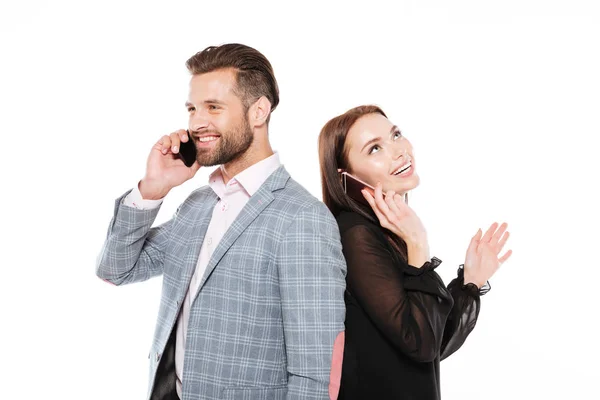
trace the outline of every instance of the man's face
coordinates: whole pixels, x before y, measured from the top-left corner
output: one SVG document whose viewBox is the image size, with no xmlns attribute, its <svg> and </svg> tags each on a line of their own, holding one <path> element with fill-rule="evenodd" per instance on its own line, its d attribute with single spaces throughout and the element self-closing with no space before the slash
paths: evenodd
<svg viewBox="0 0 600 400">
<path fill-rule="evenodd" d="M 197 149 L 197 162 L 203 166 L 211 166 L 229 163 L 244 154 L 252 144 L 254 136 L 242 100 L 235 94 L 236 82 L 236 72 L 231 69 L 224 69 L 202 74 L 191 77 L 189 95 L 186 104 L 189 114 L 189 130 Z"/>
</svg>

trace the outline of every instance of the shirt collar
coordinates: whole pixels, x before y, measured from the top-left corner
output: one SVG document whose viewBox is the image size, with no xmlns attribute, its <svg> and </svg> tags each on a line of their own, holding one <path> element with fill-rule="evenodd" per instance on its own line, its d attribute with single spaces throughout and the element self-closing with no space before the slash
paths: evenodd
<svg viewBox="0 0 600 400">
<path fill-rule="evenodd" d="M 274 152 L 274 154 L 252 165 L 239 173 L 235 176 L 225 186 L 220 166 L 209 175 L 209 185 L 217 195 L 221 198 L 227 193 L 228 187 L 232 187 L 239 184 L 245 190 L 249 197 L 254 195 L 271 174 L 281 166 L 281 164 L 278 152 Z"/>
</svg>

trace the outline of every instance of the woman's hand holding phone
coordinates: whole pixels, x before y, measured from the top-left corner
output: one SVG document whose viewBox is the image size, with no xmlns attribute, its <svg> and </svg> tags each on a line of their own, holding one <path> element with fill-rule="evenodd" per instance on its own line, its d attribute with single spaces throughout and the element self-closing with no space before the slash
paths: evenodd
<svg viewBox="0 0 600 400">
<path fill-rule="evenodd" d="M 382 227 L 389 230 L 406 242 L 408 253 L 408 261 L 410 265 L 418 268 L 422 267 L 424 263 L 430 260 L 428 240 L 426 231 L 421 221 L 414 211 L 405 203 L 403 196 L 392 191 L 388 191 L 384 198 L 382 186 L 379 182 L 374 189 L 374 194 L 372 194 L 366 189 L 362 190 L 363 195 L 375 213 Z"/>
</svg>

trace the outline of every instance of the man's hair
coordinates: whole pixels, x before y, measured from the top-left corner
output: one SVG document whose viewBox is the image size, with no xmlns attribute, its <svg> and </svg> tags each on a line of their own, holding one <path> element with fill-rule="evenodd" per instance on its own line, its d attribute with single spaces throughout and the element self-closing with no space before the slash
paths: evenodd
<svg viewBox="0 0 600 400">
<path fill-rule="evenodd" d="M 279 90 L 271 64 L 263 54 L 251 47 L 242 44 L 232 43 L 219 46 L 210 46 L 188 59 L 185 64 L 191 74 L 198 75 L 222 69 L 233 69 L 236 73 L 236 84 L 235 93 L 241 99 L 246 111 L 257 100 L 263 95 L 271 102 L 271 111 L 275 110 L 279 102 Z"/>
</svg>

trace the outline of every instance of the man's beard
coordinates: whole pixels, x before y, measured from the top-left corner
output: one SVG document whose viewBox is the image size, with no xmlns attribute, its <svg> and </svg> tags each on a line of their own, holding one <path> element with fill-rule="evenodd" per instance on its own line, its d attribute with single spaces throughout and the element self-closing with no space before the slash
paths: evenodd
<svg viewBox="0 0 600 400">
<path fill-rule="evenodd" d="M 200 166 L 212 166 L 226 164 L 236 159 L 248 150 L 253 142 L 254 136 L 249 124 L 246 118 L 242 118 L 241 123 L 236 127 L 224 133 L 217 131 L 210 131 L 206 132 L 219 134 L 218 145 L 213 149 L 205 149 L 199 148 L 197 154 L 197 160 Z"/>
</svg>

